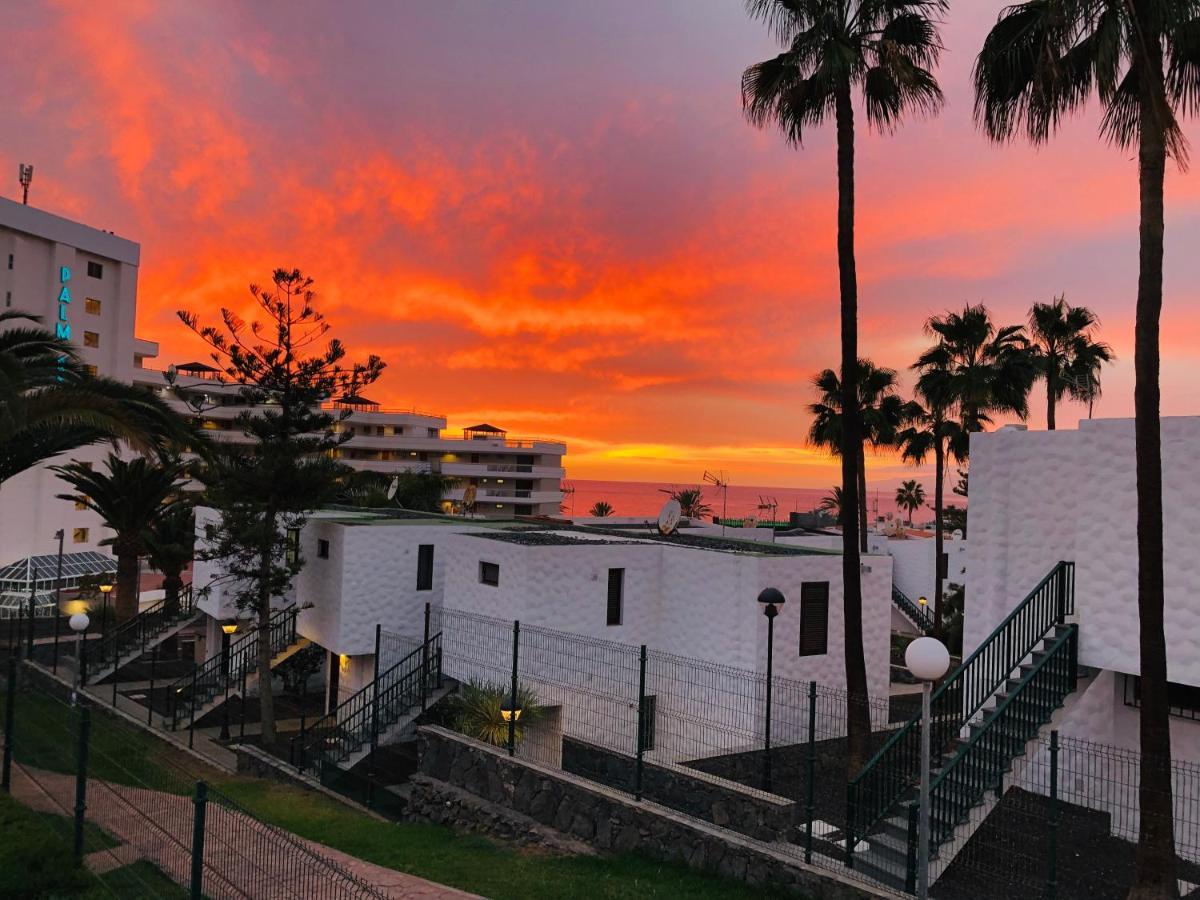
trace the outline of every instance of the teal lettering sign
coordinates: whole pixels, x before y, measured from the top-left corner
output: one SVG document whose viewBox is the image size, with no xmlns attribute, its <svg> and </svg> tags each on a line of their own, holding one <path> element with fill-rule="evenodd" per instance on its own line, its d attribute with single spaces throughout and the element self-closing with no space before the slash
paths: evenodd
<svg viewBox="0 0 1200 900">
<path fill-rule="evenodd" d="M 67 282 L 71 279 L 71 272 L 68 266 L 61 266 L 60 271 L 60 278 L 61 288 L 58 298 L 58 319 L 56 323 L 56 336 L 61 339 L 67 340 L 71 339 L 71 327 L 68 317 L 68 306 L 72 300 Z"/>
</svg>

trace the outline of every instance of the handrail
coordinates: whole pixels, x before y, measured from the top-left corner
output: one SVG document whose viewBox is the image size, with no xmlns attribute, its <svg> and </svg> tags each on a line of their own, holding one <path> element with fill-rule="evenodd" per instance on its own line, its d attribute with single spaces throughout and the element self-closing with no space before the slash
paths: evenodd
<svg viewBox="0 0 1200 900">
<path fill-rule="evenodd" d="M 928 610 L 915 603 L 897 587 L 893 583 L 892 588 L 892 602 L 919 628 L 926 634 L 930 634 L 933 629 L 933 617 Z"/>
<path fill-rule="evenodd" d="M 316 763 L 319 773 L 323 763 L 330 758 L 340 761 L 379 734 L 378 719 L 387 719 L 385 727 L 398 719 L 391 712 L 400 700 L 402 706 L 411 706 L 422 701 L 440 680 L 441 664 L 441 632 L 438 632 L 307 728 L 300 740 L 298 766 L 301 772 L 309 765 L 310 758 Z"/>
<path fill-rule="evenodd" d="M 1012 759 L 1029 741 L 1074 688 L 1077 676 L 1078 627 L 1071 623 L 996 707 L 980 730 L 971 735 L 959 747 L 952 758 L 932 780 L 930 787 L 932 841 L 935 847 L 950 836 L 963 810 L 973 807 L 988 789 L 994 787 Z M 977 766 L 967 771 L 967 794 L 963 792 L 961 783 L 956 786 L 948 785 L 945 791 L 938 791 L 977 747 L 980 751 L 972 760 Z M 1011 720 L 1015 720 L 1015 728 L 1003 728 Z"/>
<path fill-rule="evenodd" d="M 195 612 L 192 588 L 189 584 L 170 608 L 165 597 L 120 625 L 112 632 L 101 639 L 89 654 L 89 662 L 93 668 L 102 668 L 108 665 L 118 665 L 123 655 L 130 649 L 140 646 L 144 652 L 147 642 L 183 618 L 190 618 Z"/>
<path fill-rule="evenodd" d="M 1062 623 L 1074 610 L 1074 562 L 1060 561 L 975 649 L 954 672 L 935 689 L 931 697 L 932 716 L 931 753 L 940 754 L 1010 674 L 1055 625 Z M 920 760 L 919 713 L 891 735 L 847 786 L 847 853 L 910 791 L 918 776 Z"/>
<path fill-rule="evenodd" d="M 219 651 L 186 675 L 169 685 L 169 696 L 171 728 L 177 727 L 180 717 L 190 718 L 197 708 L 253 670 L 257 664 L 258 641 L 261 630 L 256 628 L 232 642 L 226 650 Z M 268 622 L 268 638 L 273 654 L 278 653 L 295 643 L 298 608 L 292 604 L 273 613 Z M 181 710 L 181 704 L 191 706 Z"/>
</svg>

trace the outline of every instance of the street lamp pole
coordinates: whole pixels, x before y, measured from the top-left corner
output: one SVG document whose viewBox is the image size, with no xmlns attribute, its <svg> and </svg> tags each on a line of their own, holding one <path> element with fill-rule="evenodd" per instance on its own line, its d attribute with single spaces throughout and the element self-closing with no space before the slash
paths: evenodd
<svg viewBox="0 0 1200 900">
<path fill-rule="evenodd" d="M 763 790 L 772 791 L 771 757 L 772 692 L 773 688 L 773 624 L 781 606 L 785 603 L 785 597 L 777 588 L 767 587 L 759 593 L 757 600 L 762 605 L 768 624 L 765 706 L 763 784 Z"/>
<path fill-rule="evenodd" d="M 84 613 L 76 613 L 70 617 L 69 626 L 76 635 L 76 663 L 75 684 L 71 699 L 74 706 L 77 694 L 81 687 L 83 670 L 83 637 L 90 623 L 89 617 Z"/>
<path fill-rule="evenodd" d="M 918 832 L 918 851 L 917 892 L 918 900 L 927 900 L 929 871 L 931 733 L 931 694 L 933 683 L 944 676 L 949 667 L 949 654 L 947 648 L 934 637 L 922 637 L 910 642 L 905 654 L 905 660 L 910 672 L 922 683 L 922 711 L 920 789 Z"/>
<path fill-rule="evenodd" d="M 229 721 L 229 701 L 228 696 L 229 684 L 229 658 L 230 638 L 238 630 L 238 623 L 235 619 L 221 623 L 221 634 L 222 674 L 226 696 L 225 700 L 222 704 L 222 722 L 218 740 L 226 742 L 230 740 Z M 244 696 L 241 701 L 244 703 Z"/>
</svg>

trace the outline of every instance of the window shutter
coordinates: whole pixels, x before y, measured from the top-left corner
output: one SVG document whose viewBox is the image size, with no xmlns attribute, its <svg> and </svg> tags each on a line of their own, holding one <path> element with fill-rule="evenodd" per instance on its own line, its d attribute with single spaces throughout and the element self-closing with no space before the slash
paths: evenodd
<svg viewBox="0 0 1200 900">
<path fill-rule="evenodd" d="M 611 568 L 608 572 L 608 588 L 606 624 L 612 626 L 622 624 L 623 604 L 623 586 L 624 568 Z"/>
<path fill-rule="evenodd" d="M 417 590 L 422 591 L 432 590 L 433 586 L 434 545 L 419 545 L 418 549 Z"/>
<path fill-rule="evenodd" d="M 827 654 L 828 629 L 829 582 L 804 582 L 801 587 L 801 613 L 799 653 L 802 656 Z"/>
</svg>

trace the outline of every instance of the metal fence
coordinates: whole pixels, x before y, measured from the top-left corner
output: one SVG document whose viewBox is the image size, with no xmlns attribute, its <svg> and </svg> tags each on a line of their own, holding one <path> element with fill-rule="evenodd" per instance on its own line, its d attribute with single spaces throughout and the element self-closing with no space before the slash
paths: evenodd
<svg viewBox="0 0 1200 900">
<path fill-rule="evenodd" d="M 130 752 L 131 728 L 99 706 L 88 705 L 45 676 L 9 657 L 3 694 L 4 720 L 3 789 L 59 833 L 65 870 L 114 896 L 175 897 L 185 887 L 193 897 L 367 898 L 383 896 L 289 833 L 261 821 L 224 793 L 221 773 L 173 753 Z M 71 870 L 68 860 L 87 865 Z"/>
</svg>

